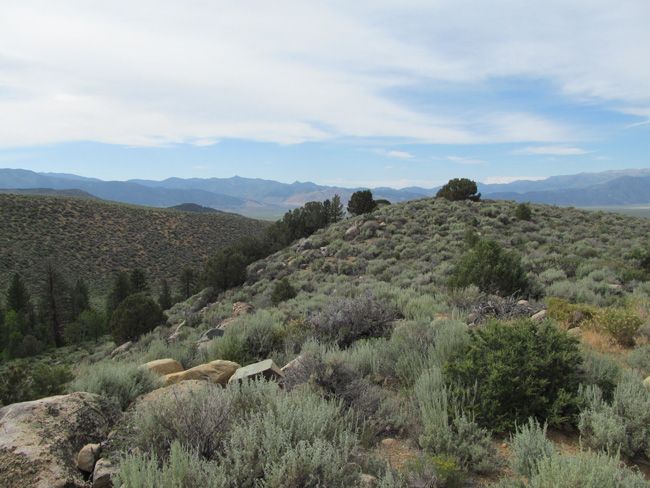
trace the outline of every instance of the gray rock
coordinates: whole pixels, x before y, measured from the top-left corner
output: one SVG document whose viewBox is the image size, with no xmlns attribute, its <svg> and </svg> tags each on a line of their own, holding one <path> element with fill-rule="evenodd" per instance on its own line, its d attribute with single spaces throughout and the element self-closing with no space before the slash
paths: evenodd
<svg viewBox="0 0 650 488">
<path fill-rule="evenodd" d="M 522 300 L 524 299 L 517 301 L 517 305 L 520 306 L 527 306 L 529 305 L 529 301 L 527 300 Z"/>
<path fill-rule="evenodd" d="M 93 474 L 93 481 L 92 488 L 113 488 L 112 478 L 114 477 L 117 472 L 117 468 L 107 459 L 101 459 L 97 461 Z"/>
<path fill-rule="evenodd" d="M 567 334 L 574 337 L 579 337 L 582 335 L 582 331 L 579 327 L 575 327 L 568 330 L 567 329 Z"/>
<path fill-rule="evenodd" d="M 64 487 L 68 488 L 86 486 L 81 474 L 77 467 L 77 457 L 83 445 L 100 442 L 104 439 L 120 414 L 112 403 L 98 395 L 78 392 L 73 394 L 50 397 L 34 401 L 15 404 L 0 408 L 0 467 L 2 471 L 1 478 L 3 488 L 43 488 Z"/>
<path fill-rule="evenodd" d="M 219 328 L 212 328 L 203 333 L 197 342 L 199 343 L 211 341 L 212 340 L 223 336 L 224 334 L 224 330 Z"/>
<path fill-rule="evenodd" d="M 270 359 L 263 361 L 239 368 L 229 380 L 229 384 L 240 381 L 262 377 L 269 380 L 274 379 L 278 380 L 283 378 L 284 374 L 280 368 Z"/>
<path fill-rule="evenodd" d="M 542 311 L 538 312 L 531 317 L 531 321 L 532 320 L 536 322 L 540 322 L 546 319 L 548 314 L 547 310 L 540 310 Z"/>
<path fill-rule="evenodd" d="M 650 389 L 650 376 L 648 376 L 644 381 L 643 383 L 646 388 Z"/>
<path fill-rule="evenodd" d="M 98 443 L 94 443 L 85 445 L 79 452 L 77 456 L 77 468 L 82 471 L 86 473 L 92 473 L 94 469 L 95 464 L 100 454 L 101 450 L 101 445 Z"/>
<path fill-rule="evenodd" d="M 363 488 L 375 488 L 378 484 L 378 479 L 374 476 L 367 474 L 361 474 L 360 477 L 360 486 Z"/>
<path fill-rule="evenodd" d="M 133 341 L 129 341 L 121 345 L 112 351 L 110 355 L 111 358 L 115 358 L 129 351 L 133 345 Z"/>
<path fill-rule="evenodd" d="M 354 239 L 360 235 L 360 231 L 359 227 L 355 225 L 351 227 L 345 232 L 344 236 L 344 240 L 348 241 Z"/>
</svg>

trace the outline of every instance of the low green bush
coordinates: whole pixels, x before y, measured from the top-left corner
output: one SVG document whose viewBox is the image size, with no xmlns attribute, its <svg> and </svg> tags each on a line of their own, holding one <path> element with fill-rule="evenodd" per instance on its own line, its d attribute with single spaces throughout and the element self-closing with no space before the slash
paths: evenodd
<svg viewBox="0 0 650 488">
<path fill-rule="evenodd" d="M 435 455 L 447 455 L 453 457 L 463 469 L 478 472 L 488 472 L 494 470 L 496 466 L 496 459 L 489 432 L 481 427 L 473 420 L 471 412 L 465 411 L 465 406 L 469 393 L 460 394 L 451 392 L 444 382 L 442 374 L 439 369 L 433 368 L 424 372 L 415 385 L 414 391 L 419 410 L 422 432 L 419 442 L 422 448 Z"/>
<path fill-rule="evenodd" d="M 312 328 L 317 339 L 336 344 L 342 347 L 348 347 L 355 341 L 366 338 L 387 336 L 392 329 L 394 320 L 399 317 L 394 308 L 377 299 L 370 293 L 366 293 L 354 298 L 341 298 L 333 300 L 320 312 L 310 317 L 308 321 Z"/>
<path fill-rule="evenodd" d="M 208 349 L 206 355 L 208 360 L 220 359 L 233 361 L 243 365 L 271 358 L 283 349 L 285 333 L 285 329 L 277 316 L 266 310 L 260 310 L 254 314 L 240 317 L 227 328 L 223 337 L 216 339 Z"/>
<path fill-rule="evenodd" d="M 445 374 L 451 384 L 459 385 L 461 389 L 478 388 L 474 410 L 477 422 L 481 425 L 499 431 L 507 431 L 533 417 L 554 426 L 569 422 L 577 411 L 577 395 L 580 377 L 578 372 L 582 361 L 576 340 L 550 323 L 537 323 L 527 320 L 510 323 L 492 322 L 481 328 L 471 331 L 469 345 L 464 353 L 451 361 L 445 368 Z"/>
<path fill-rule="evenodd" d="M 598 386 L 607 400 L 611 400 L 614 391 L 621 375 L 621 369 L 618 363 L 604 355 L 587 348 L 584 348 L 582 352 L 583 360 L 581 368 L 581 383 L 587 386 L 594 385 Z"/>
<path fill-rule="evenodd" d="M 536 470 L 537 463 L 541 460 L 554 454 L 554 445 L 546 436 L 547 429 L 546 425 L 541 426 L 536 419 L 530 418 L 527 423 L 517 427 L 515 434 L 511 436 L 510 441 L 511 454 L 510 463 L 512 469 L 517 473 L 523 476 L 530 477 Z"/>
<path fill-rule="evenodd" d="M 643 345 L 637 346 L 634 350 L 630 352 L 626 359 L 627 364 L 632 368 L 638 371 L 646 378 L 650 373 L 650 344 L 645 344 Z"/>
<path fill-rule="evenodd" d="M 82 391 L 99 394 L 114 401 L 124 410 L 139 396 L 149 392 L 161 386 L 161 378 L 146 369 L 134 364 L 105 361 L 81 368 L 75 380 L 70 386 L 70 391 Z"/>
<path fill-rule="evenodd" d="M 449 282 L 450 288 L 464 288 L 474 284 L 485 293 L 501 295 L 526 295 L 529 289 L 529 283 L 519 257 L 513 253 L 506 251 L 497 241 L 481 240 L 462 256 L 456 266 Z"/>
<path fill-rule="evenodd" d="M 143 334 L 149 332 L 162 323 L 163 319 L 163 315 L 157 303 L 150 297 L 145 294 L 137 294 L 130 296 L 121 302 L 111 316 L 110 325 L 111 333 L 116 344 L 121 344 L 131 340 L 136 340 Z"/>
<path fill-rule="evenodd" d="M 4 368 L 0 377 L 0 405 L 8 405 L 14 403 L 28 401 L 64 393 L 67 384 L 74 378 L 68 366 L 62 365 L 53 365 L 40 362 L 33 364 L 23 361 L 15 361 Z"/>
<path fill-rule="evenodd" d="M 640 317 L 633 311 L 627 308 L 616 308 L 612 307 L 603 310 L 595 319 L 597 326 L 609 334 L 620 344 L 628 347 L 634 345 L 634 338 L 637 332 L 643 323 Z"/>
<path fill-rule="evenodd" d="M 647 488 L 647 482 L 639 472 L 623 466 L 618 458 L 609 456 L 605 454 L 598 454 L 583 452 L 575 455 L 565 456 L 558 454 L 540 459 L 537 464 L 535 473 L 530 477 L 528 488 L 547 488 L 551 487 L 574 488 Z"/>
<path fill-rule="evenodd" d="M 586 405 L 580 415 L 579 426 L 582 441 L 588 447 L 613 453 L 618 452 L 629 457 L 644 455 L 650 459 L 650 394 L 640 378 L 634 374 L 630 372 L 623 374 L 613 393 L 611 403 L 604 399 L 602 393 L 598 387 L 592 387 L 585 389 L 583 395 Z"/>
<path fill-rule="evenodd" d="M 290 282 L 285 277 L 274 285 L 273 290 L 271 296 L 271 301 L 274 305 L 278 305 L 280 303 L 294 298 L 297 296 L 297 292 Z"/>
</svg>

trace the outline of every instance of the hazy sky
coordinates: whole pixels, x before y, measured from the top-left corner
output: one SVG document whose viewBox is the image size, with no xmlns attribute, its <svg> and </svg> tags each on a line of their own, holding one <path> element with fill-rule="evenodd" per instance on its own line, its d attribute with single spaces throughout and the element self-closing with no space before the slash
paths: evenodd
<svg viewBox="0 0 650 488">
<path fill-rule="evenodd" d="M 352 1 L 82 0 L 0 0 L 0 166 L 73 173 L 110 179 L 230 176 L 235 175 L 347 185 L 432 186 L 454 176 L 469 176 L 486 182 L 619 168 L 650 167 L 650 0 L 362 0 Z"/>
</svg>

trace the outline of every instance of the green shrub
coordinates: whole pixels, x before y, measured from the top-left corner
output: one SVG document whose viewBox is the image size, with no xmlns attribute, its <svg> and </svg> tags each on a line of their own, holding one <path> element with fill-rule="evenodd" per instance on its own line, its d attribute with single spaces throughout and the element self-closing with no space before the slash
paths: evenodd
<svg viewBox="0 0 650 488">
<path fill-rule="evenodd" d="M 395 310 L 384 302 L 377 300 L 370 292 L 355 298 L 340 298 L 332 301 L 320 312 L 309 318 L 309 322 L 317 339 L 335 343 L 341 347 L 348 347 L 354 342 L 360 339 L 376 337 L 383 337 L 389 334 L 392 329 L 393 323 L 398 316 Z"/>
<path fill-rule="evenodd" d="M 519 257 L 512 253 L 505 251 L 496 241 L 482 240 L 464 254 L 454 269 L 452 277 L 449 282 L 450 288 L 465 288 L 471 285 L 476 285 L 484 293 L 510 295 L 516 294 L 523 295 L 528 291 L 529 283 Z"/>
<path fill-rule="evenodd" d="M 573 304 L 561 298 L 555 297 L 551 297 L 547 299 L 548 316 L 553 319 L 565 325 L 567 328 L 578 327 L 584 323 L 588 324 L 595 318 L 599 310 L 595 307 L 584 304 Z"/>
<path fill-rule="evenodd" d="M 578 390 L 581 359 L 576 340 L 549 323 L 538 324 L 527 320 L 506 324 L 494 321 L 472 332 L 466 352 L 449 363 L 446 368 L 446 375 L 452 383 L 464 388 L 477 387 L 475 411 L 479 424 L 499 431 L 510 430 L 517 424 L 525 423 L 530 416 L 555 426 L 568 422 L 575 412 L 576 395 Z"/>
<path fill-rule="evenodd" d="M 439 488 L 459 488 L 463 486 L 464 474 L 455 459 L 445 456 L 437 456 L 423 455 L 406 463 L 405 469 L 404 469 L 409 486 L 414 487 Z"/>
<path fill-rule="evenodd" d="M 422 435 L 419 441 L 422 448 L 436 455 L 445 455 L 452 456 L 463 469 L 479 472 L 487 472 L 495 469 L 495 453 L 491 444 L 491 439 L 488 431 L 478 426 L 469 413 L 464 410 L 467 394 L 453 394 L 445 384 L 442 375 L 438 369 L 433 368 L 424 372 L 415 385 L 415 395 L 418 404 L 422 429 Z"/>
<path fill-rule="evenodd" d="M 536 467 L 536 471 L 531 477 L 528 484 L 528 488 L 548 488 L 552 487 L 573 488 L 647 488 L 647 482 L 641 474 L 621 465 L 619 459 L 603 454 L 597 454 L 585 452 L 574 455 L 566 456 L 558 454 L 540 459 Z"/>
<path fill-rule="evenodd" d="M 580 414 L 579 427 L 582 440 L 588 447 L 607 451 L 612 453 L 619 452 L 630 457 L 638 455 L 644 455 L 650 458 L 650 396 L 641 379 L 632 373 L 625 373 L 614 391 L 611 403 L 606 401 L 597 387 L 586 388 L 584 395 L 586 406 Z"/>
<path fill-rule="evenodd" d="M 634 312 L 626 308 L 606 308 L 595 319 L 598 326 L 609 334 L 620 344 L 624 346 L 630 346 L 634 345 L 634 338 L 637 332 L 643 323 L 640 317 Z"/>
<path fill-rule="evenodd" d="M 207 352 L 207 360 L 217 359 L 229 360 L 244 365 L 270 358 L 279 351 L 283 349 L 284 329 L 277 317 L 266 310 L 259 310 L 255 314 L 242 316 L 235 321 L 227 328 L 223 337 L 216 339 Z"/>
<path fill-rule="evenodd" d="M 518 220 L 529 221 L 532 219 L 532 211 L 531 206 L 525 203 L 521 203 L 516 207 L 515 212 L 515 216 Z"/>
<path fill-rule="evenodd" d="M 619 380 L 621 373 L 621 368 L 617 363 L 606 356 L 585 348 L 583 351 L 583 362 L 581 368 L 582 375 L 581 379 L 581 383 L 585 385 L 594 385 L 598 386 L 607 400 L 611 400 L 615 388 Z"/>
<path fill-rule="evenodd" d="M 271 300 L 274 305 L 277 305 L 282 302 L 292 299 L 296 297 L 297 293 L 293 286 L 290 283 L 286 277 L 275 283 L 271 296 Z"/>
<path fill-rule="evenodd" d="M 510 465 L 515 472 L 523 476 L 530 477 L 536 470 L 536 465 L 540 460 L 550 456 L 554 453 L 554 448 L 553 444 L 546 436 L 547 425 L 541 426 L 536 419 L 531 418 L 527 423 L 517 427 L 515 434 L 511 437 L 510 442 L 511 452 Z"/>
<path fill-rule="evenodd" d="M 106 320 L 103 314 L 93 310 L 83 310 L 75 321 L 66 325 L 64 329 L 64 337 L 67 344 L 76 344 L 91 340 L 97 342 L 101 336 L 107 333 Z"/>
<path fill-rule="evenodd" d="M 637 346 L 634 350 L 630 352 L 626 359 L 627 364 L 632 368 L 638 371 L 646 378 L 650 374 L 650 344 L 646 344 L 644 345 Z"/>
<path fill-rule="evenodd" d="M 68 366 L 47 364 L 41 362 L 31 365 L 28 362 L 14 362 L 6 367 L 0 376 L 0 405 L 8 405 L 14 403 L 28 401 L 64 393 L 67 384 L 74 378 Z"/>
<path fill-rule="evenodd" d="M 443 198 L 452 201 L 468 200 L 475 201 L 480 201 L 481 195 L 477 189 L 477 184 L 473 181 L 466 178 L 457 178 L 451 180 L 438 191 L 436 198 Z"/>
<path fill-rule="evenodd" d="M 110 324 L 111 333 L 116 344 L 121 344 L 131 340 L 137 340 L 139 336 L 152 330 L 163 321 L 163 315 L 157 303 L 150 297 L 144 294 L 137 294 L 128 297 L 119 304 L 116 310 L 112 313 Z"/>
<path fill-rule="evenodd" d="M 158 376 L 146 369 L 133 364 L 112 362 L 101 362 L 83 368 L 78 372 L 76 380 L 71 384 L 70 391 L 84 391 L 101 395 L 113 400 L 124 410 L 139 396 L 149 392 L 159 387 L 161 382 Z"/>
<path fill-rule="evenodd" d="M 155 454 L 127 454 L 120 460 L 119 469 L 113 481 L 115 486 L 122 486 L 132 488 L 225 488 L 229 486 L 224 473 L 218 469 L 216 465 L 201 459 L 193 453 L 182 448 L 180 442 L 173 442 L 171 448 L 169 458 L 161 462 Z"/>
</svg>

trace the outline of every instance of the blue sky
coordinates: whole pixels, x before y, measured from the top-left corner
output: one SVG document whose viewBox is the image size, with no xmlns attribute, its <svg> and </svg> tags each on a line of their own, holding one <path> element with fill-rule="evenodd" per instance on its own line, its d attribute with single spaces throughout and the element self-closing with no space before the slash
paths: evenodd
<svg viewBox="0 0 650 488">
<path fill-rule="evenodd" d="M 107 179 L 248 176 L 291 182 L 297 180 L 345 186 L 433 186 L 459 175 L 490 182 L 612 169 L 650 167 L 650 28 L 650 2 L 643 0 L 554 0 L 529 2 L 462 0 L 380 0 L 351 2 L 245 1 L 155 0 L 96 2 L 26 0 L 3 6 L 0 18 L 0 166 L 55 172 L 68 172 Z"/>
</svg>

